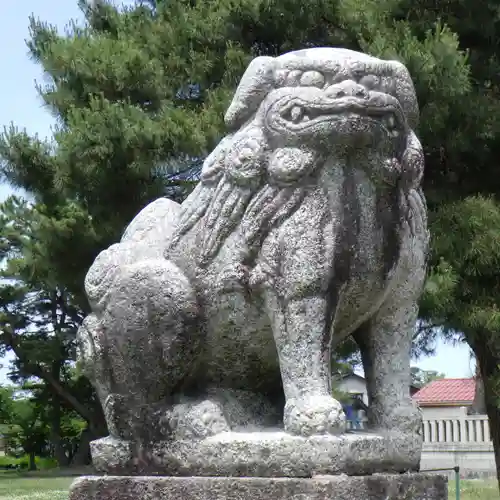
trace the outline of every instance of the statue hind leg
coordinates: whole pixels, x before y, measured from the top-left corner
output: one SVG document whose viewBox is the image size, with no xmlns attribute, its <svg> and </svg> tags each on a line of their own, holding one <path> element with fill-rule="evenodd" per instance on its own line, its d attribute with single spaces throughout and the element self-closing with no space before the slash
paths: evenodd
<svg viewBox="0 0 500 500">
<path fill-rule="evenodd" d="M 203 339 L 196 294 L 188 279 L 180 268 L 163 257 L 165 247 L 174 230 L 180 206 L 168 199 L 161 199 L 149 205 L 131 222 L 119 244 L 113 245 L 98 256 L 86 277 L 86 289 L 93 311 L 79 330 L 80 360 L 85 372 L 97 389 L 105 413 L 110 434 L 121 439 L 147 441 L 167 438 L 175 431 L 190 426 L 189 421 L 196 427 L 196 419 L 203 420 L 199 426 L 201 434 L 215 432 L 212 428 L 225 430 L 223 418 L 205 418 L 209 415 L 220 415 L 217 409 L 205 401 L 201 408 L 194 402 L 176 406 L 172 396 L 179 395 L 196 366 Z"/>
<path fill-rule="evenodd" d="M 389 301 L 376 315 L 359 329 L 354 336 L 361 352 L 366 381 L 369 404 L 369 426 L 375 430 L 402 432 L 406 434 L 417 435 L 421 434 L 421 416 L 417 406 L 412 399 L 410 394 L 411 376 L 410 367 L 412 340 L 417 317 L 417 304 L 402 305 L 396 308 L 390 307 L 394 304 Z"/>
<path fill-rule="evenodd" d="M 393 430 L 416 436 L 421 434 L 421 413 L 410 394 L 411 376 L 410 366 L 412 342 L 418 317 L 418 301 L 425 281 L 428 238 L 424 197 L 418 192 L 413 190 L 406 196 L 411 215 L 402 221 L 400 255 L 391 292 L 375 315 L 354 333 L 354 337 L 360 348 L 366 377 L 370 408 L 369 417 L 372 427 L 382 430 Z"/>
<path fill-rule="evenodd" d="M 188 281 L 177 267 L 169 261 L 148 259 L 122 265 L 106 294 L 106 299 L 84 323 L 78 335 L 85 348 L 80 357 L 96 386 L 107 418 L 110 434 L 126 439 L 140 438 L 139 433 L 147 430 L 150 434 L 168 434 L 168 423 L 159 418 L 153 427 L 144 425 L 145 413 L 161 413 L 172 405 L 172 396 L 187 380 L 196 363 L 202 340 L 202 332 L 198 324 L 198 307 L 195 294 Z"/>
<path fill-rule="evenodd" d="M 411 375 L 410 368 L 411 346 L 417 315 L 416 301 L 409 301 L 405 304 L 398 301 L 398 297 L 390 297 L 387 302 L 376 315 L 356 332 L 355 337 L 361 351 L 367 386 L 368 400 L 368 429 L 400 443 L 397 448 L 397 459 L 393 463 L 393 467 L 400 472 L 419 471 L 422 446 L 422 418 L 420 410 L 410 394 Z"/>
</svg>

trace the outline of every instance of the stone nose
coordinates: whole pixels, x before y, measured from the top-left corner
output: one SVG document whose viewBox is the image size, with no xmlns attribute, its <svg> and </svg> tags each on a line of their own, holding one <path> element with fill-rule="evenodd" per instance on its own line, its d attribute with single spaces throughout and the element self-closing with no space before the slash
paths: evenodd
<svg viewBox="0 0 500 500">
<path fill-rule="evenodd" d="M 346 80 L 332 85 L 325 90 L 326 96 L 333 98 L 339 98 L 349 96 L 365 99 L 369 98 L 369 91 L 362 85 L 354 81 L 350 80 Z"/>
</svg>

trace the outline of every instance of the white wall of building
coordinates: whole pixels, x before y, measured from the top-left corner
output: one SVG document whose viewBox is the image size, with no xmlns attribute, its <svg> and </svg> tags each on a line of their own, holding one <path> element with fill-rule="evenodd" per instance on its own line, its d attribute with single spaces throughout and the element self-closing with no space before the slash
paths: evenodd
<svg viewBox="0 0 500 500">
<path fill-rule="evenodd" d="M 367 394 L 366 383 L 363 379 L 354 376 L 344 378 L 338 385 L 339 390 L 346 393 L 353 394 L 362 394 L 362 399 L 365 404 L 368 405 L 368 398 Z"/>
<path fill-rule="evenodd" d="M 455 419 L 462 418 L 467 416 L 467 407 L 455 406 L 449 406 L 433 407 L 421 406 L 422 415 L 424 420 L 436 420 Z"/>
</svg>

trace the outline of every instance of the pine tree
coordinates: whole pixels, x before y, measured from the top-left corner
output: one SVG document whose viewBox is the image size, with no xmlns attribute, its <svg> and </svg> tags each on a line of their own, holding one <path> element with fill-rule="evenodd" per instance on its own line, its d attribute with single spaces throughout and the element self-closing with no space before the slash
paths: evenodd
<svg viewBox="0 0 500 500">
<path fill-rule="evenodd" d="M 55 452 L 61 452 L 56 443 L 61 441 L 61 419 L 68 410 L 78 413 L 88 423 L 88 433 L 81 435 L 84 446 L 80 453 L 86 458 L 88 451 L 88 435 L 97 437 L 105 433 L 106 427 L 101 408 L 88 381 L 75 373 L 72 365 L 75 355 L 75 343 L 76 331 L 84 316 L 84 312 L 69 291 L 58 284 L 54 277 L 53 262 L 50 256 L 44 254 L 45 247 L 41 243 L 46 236 L 45 227 L 46 221 L 41 208 L 12 196 L 0 206 L 0 259 L 5 263 L 0 270 L 0 352 L 10 351 L 16 354 L 10 377 L 13 382 L 23 383 L 35 376 L 45 384 L 47 395 L 46 399 L 50 404 L 50 423 Z M 60 236 L 65 234 L 61 229 Z M 60 459 L 63 453 L 58 453 Z"/>
</svg>

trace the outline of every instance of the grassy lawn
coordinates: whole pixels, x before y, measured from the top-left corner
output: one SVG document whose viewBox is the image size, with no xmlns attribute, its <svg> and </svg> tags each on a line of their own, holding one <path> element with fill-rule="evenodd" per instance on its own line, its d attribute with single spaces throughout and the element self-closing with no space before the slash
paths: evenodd
<svg viewBox="0 0 500 500">
<path fill-rule="evenodd" d="M 0 476 L 0 500 L 67 500 L 67 493 L 70 485 L 75 477 L 64 477 L 41 475 L 22 475 L 15 473 L 2 473 Z M 498 500 L 499 498 L 496 481 L 461 481 L 461 500 Z M 455 500 L 455 491 L 453 482 L 450 480 L 450 492 L 449 496 L 450 500 Z"/>
<path fill-rule="evenodd" d="M 498 483 L 492 480 L 489 481 L 474 480 L 470 481 L 461 481 L 460 486 L 460 500 L 499 500 Z M 450 480 L 449 497 L 450 500 L 455 500 L 455 489 L 454 480 Z"/>
<path fill-rule="evenodd" d="M 16 474 L 2 474 L 0 477 L 0 500 L 66 500 L 68 497 L 68 489 L 74 478 L 70 477 L 32 477 L 28 476 L 24 477 Z"/>
<path fill-rule="evenodd" d="M 91 469 L 87 468 L 79 469 L 66 469 L 46 471 L 42 471 L 31 473 L 26 472 L 22 473 L 11 471 L 0 471 L 0 500 L 67 500 L 69 488 L 74 479 L 80 475 L 91 474 Z"/>
</svg>

